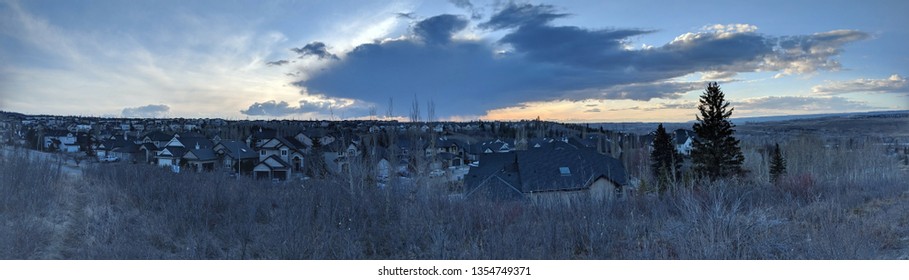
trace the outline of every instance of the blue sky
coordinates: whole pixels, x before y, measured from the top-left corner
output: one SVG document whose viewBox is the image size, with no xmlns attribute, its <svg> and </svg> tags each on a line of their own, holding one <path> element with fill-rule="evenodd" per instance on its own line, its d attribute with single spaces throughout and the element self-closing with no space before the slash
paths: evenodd
<svg viewBox="0 0 909 280">
<path fill-rule="evenodd" d="M 0 0 L 0 110 L 45 114 L 144 117 L 217 117 L 235 119 L 344 119 L 369 117 L 406 119 L 415 100 L 420 105 L 423 119 L 455 120 L 540 118 L 573 122 L 616 121 L 688 121 L 695 117 L 697 98 L 709 81 L 718 81 L 739 117 L 793 114 L 909 109 L 909 70 L 907 1 L 875 1 L 863 4 L 855 1 L 580 1 L 536 2 L 480 1 L 23 1 Z M 434 116 L 429 116 L 429 103 L 434 103 Z"/>
</svg>

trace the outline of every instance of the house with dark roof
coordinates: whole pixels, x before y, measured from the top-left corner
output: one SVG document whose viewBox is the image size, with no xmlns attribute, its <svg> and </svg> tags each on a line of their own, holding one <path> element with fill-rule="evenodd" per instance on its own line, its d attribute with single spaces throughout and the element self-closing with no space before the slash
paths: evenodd
<svg viewBox="0 0 909 280">
<path fill-rule="evenodd" d="M 198 172 L 205 171 L 210 171 L 214 169 L 216 162 L 218 158 L 212 149 L 207 147 L 203 149 L 198 143 L 191 149 L 187 149 L 182 158 L 185 162 L 187 166 Z"/>
<path fill-rule="evenodd" d="M 108 139 L 101 141 L 95 148 L 95 153 L 98 158 L 103 158 L 109 156 L 107 155 L 113 156 L 112 151 L 126 146 L 135 145 L 135 143 L 125 139 L 121 136 L 122 137 L 112 137 Z"/>
<path fill-rule="evenodd" d="M 508 153 L 489 153 L 480 155 L 480 160 L 478 166 L 471 167 L 464 180 L 466 197 L 484 197 L 492 200 L 527 198 L 534 199 L 555 198 L 564 199 L 573 195 L 588 195 L 596 199 L 613 199 L 623 197 L 627 181 L 625 169 L 619 160 L 596 152 L 596 150 L 575 146 L 563 142 L 543 147 Z"/>
<path fill-rule="evenodd" d="M 155 158 L 159 151 L 159 148 L 153 143 L 142 143 L 139 147 L 139 151 L 137 161 L 148 163 L 155 163 L 156 159 Z"/>
<path fill-rule="evenodd" d="M 291 165 L 276 155 L 270 155 L 262 160 L 253 167 L 253 177 L 256 179 L 267 179 L 288 180 L 292 177 L 293 169 Z"/>
<path fill-rule="evenodd" d="M 513 149 L 508 143 L 509 141 L 498 139 L 495 140 L 490 140 L 473 143 L 468 143 L 465 152 L 467 161 L 471 162 L 479 160 L 480 154 L 501 153 L 505 153 L 513 151 Z"/>
<path fill-rule="evenodd" d="M 308 147 L 304 144 L 293 138 L 287 138 L 280 136 L 275 136 L 261 141 L 262 144 L 258 147 L 259 159 L 259 163 L 270 157 L 275 156 L 283 162 L 288 163 L 291 168 L 296 171 L 302 171 L 306 151 Z"/>
<path fill-rule="evenodd" d="M 185 166 L 191 163 L 198 170 L 204 169 L 205 165 L 213 167 L 213 162 L 211 159 L 213 144 L 209 139 L 202 137 L 187 136 L 195 134 L 188 134 L 184 133 L 183 135 L 175 134 L 172 139 L 166 143 L 164 148 L 160 149 L 156 157 L 158 166 Z M 188 159 L 183 157 L 190 151 L 194 151 Z"/>
<path fill-rule="evenodd" d="M 169 166 L 180 166 L 182 157 L 186 153 L 187 149 L 185 147 L 177 146 L 167 146 L 159 151 L 156 157 L 157 165 L 162 167 Z"/>
<path fill-rule="evenodd" d="M 259 158 L 259 154 L 245 143 L 237 140 L 221 140 L 213 149 L 220 161 L 221 166 L 233 172 L 245 173 L 249 173 L 258 162 Z"/>
<path fill-rule="evenodd" d="M 161 148 L 165 147 L 168 142 L 173 139 L 173 135 L 168 134 L 161 131 L 152 131 L 140 137 L 140 143 L 149 143 L 153 144 L 157 148 Z"/>
<path fill-rule="evenodd" d="M 134 161 L 136 162 L 140 160 L 140 155 L 142 154 L 140 150 L 140 146 L 134 143 L 128 142 L 124 142 L 122 146 L 118 146 L 111 149 L 108 153 L 109 155 L 117 158 L 123 161 L 133 162 Z"/>
</svg>

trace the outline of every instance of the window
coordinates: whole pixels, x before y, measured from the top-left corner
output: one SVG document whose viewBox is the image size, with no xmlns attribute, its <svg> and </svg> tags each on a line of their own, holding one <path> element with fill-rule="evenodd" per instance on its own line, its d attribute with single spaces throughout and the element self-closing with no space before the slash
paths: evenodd
<svg viewBox="0 0 909 280">
<path fill-rule="evenodd" d="M 260 153 L 260 155 L 265 156 L 266 155 L 266 151 L 265 150 L 261 150 Z"/>
<path fill-rule="evenodd" d="M 570 170 L 568 167 L 560 167 L 559 169 L 561 176 L 569 176 L 571 175 Z"/>
<path fill-rule="evenodd" d="M 281 150 L 281 155 L 283 156 L 287 156 L 287 152 L 289 151 L 286 150 Z"/>
</svg>

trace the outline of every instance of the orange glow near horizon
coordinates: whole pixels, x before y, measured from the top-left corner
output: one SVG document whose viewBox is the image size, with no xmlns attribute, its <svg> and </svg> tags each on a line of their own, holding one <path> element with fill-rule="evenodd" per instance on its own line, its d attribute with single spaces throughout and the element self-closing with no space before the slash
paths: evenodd
<svg viewBox="0 0 909 280">
<path fill-rule="evenodd" d="M 650 122 L 657 121 L 682 122 L 694 119 L 697 110 L 694 105 L 689 109 L 666 107 L 662 107 L 651 102 L 622 100 L 614 101 L 558 101 L 525 103 L 520 106 L 515 106 L 491 110 L 481 119 L 496 120 L 515 120 L 539 118 L 545 120 L 553 120 L 561 122 Z"/>
</svg>

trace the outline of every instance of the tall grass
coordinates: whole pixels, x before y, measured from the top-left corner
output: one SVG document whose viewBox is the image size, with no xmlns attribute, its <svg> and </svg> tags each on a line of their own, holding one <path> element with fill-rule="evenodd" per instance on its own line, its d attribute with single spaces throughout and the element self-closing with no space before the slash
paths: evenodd
<svg viewBox="0 0 909 280">
<path fill-rule="evenodd" d="M 55 233 L 62 225 L 61 217 L 54 215 L 60 206 L 66 198 L 60 195 L 60 188 L 63 176 L 60 162 L 50 158 L 34 157 L 24 150 L 17 150 L 2 148 L 0 152 L 0 253 L 0 259 L 26 259 L 45 258 L 45 248 L 51 241 Z"/>
</svg>

